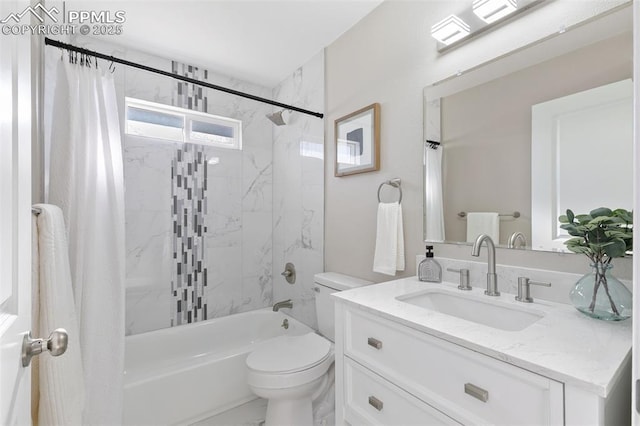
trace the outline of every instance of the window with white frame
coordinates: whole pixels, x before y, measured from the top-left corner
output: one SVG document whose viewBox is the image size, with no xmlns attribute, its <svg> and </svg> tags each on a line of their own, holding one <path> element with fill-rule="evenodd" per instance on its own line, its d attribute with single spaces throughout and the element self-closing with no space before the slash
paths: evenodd
<svg viewBox="0 0 640 426">
<path fill-rule="evenodd" d="M 184 142 L 234 149 L 241 149 L 242 145 L 241 131 L 242 127 L 242 121 L 238 120 L 166 105 L 126 97 L 126 133 L 132 135 Z"/>
</svg>

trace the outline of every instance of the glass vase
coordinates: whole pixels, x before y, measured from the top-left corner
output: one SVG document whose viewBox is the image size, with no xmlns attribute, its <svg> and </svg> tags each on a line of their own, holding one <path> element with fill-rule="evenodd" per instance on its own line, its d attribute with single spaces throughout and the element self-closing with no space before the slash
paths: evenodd
<svg viewBox="0 0 640 426">
<path fill-rule="evenodd" d="M 591 264 L 592 271 L 579 279 L 570 293 L 570 299 L 575 308 L 584 314 L 593 318 L 610 321 L 620 321 L 629 318 L 632 314 L 632 293 L 615 277 L 610 272 L 613 266 L 612 264 L 600 263 Z"/>
</svg>

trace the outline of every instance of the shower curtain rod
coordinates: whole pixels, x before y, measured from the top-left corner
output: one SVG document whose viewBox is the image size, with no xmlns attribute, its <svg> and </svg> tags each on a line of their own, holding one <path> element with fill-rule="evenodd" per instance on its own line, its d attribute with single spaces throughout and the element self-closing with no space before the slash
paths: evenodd
<svg viewBox="0 0 640 426">
<path fill-rule="evenodd" d="M 224 87 L 208 83 L 155 68 L 150 67 L 140 64 L 79 47 L 48 38 L 45 38 L 45 45 L 48 45 L 110 61 L 146 71 L 162 75 L 204 87 L 260 102 L 268 104 L 289 110 L 311 115 L 322 119 L 325 114 L 300 108 L 275 101 Z"/>
</svg>

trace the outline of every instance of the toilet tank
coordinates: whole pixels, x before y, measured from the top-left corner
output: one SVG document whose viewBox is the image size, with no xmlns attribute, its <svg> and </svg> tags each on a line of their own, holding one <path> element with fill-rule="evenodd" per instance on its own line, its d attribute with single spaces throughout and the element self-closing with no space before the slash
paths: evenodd
<svg viewBox="0 0 640 426">
<path fill-rule="evenodd" d="M 347 290 L 367 285 L 373 284 L 373 282 L 362 279 L 333 272 L 325 272 L 314 275 L 314 284 L 316 310 L 319 332 L 333 342 L 335 338 L 335 334 L 334 329 L 335 325 L 334 306 L 334 301 L 329 295 L 335 292 Z"/>
</svg>

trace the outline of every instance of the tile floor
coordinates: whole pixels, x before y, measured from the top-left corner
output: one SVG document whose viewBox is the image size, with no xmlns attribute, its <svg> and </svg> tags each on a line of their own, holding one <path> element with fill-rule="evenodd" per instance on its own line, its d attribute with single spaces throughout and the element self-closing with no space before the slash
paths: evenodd
<svg viewBox="0 0 640 426">
<path fill-rule="evenodd" d="M 267 400 L 259 398 L 227 411 L 192 424 L 191 426 L 263 426 L 266 412 Z"/>
</svg>

